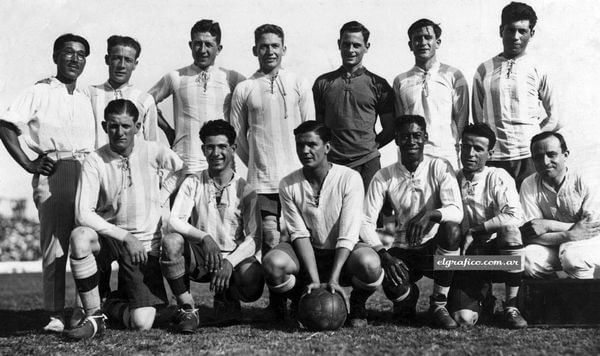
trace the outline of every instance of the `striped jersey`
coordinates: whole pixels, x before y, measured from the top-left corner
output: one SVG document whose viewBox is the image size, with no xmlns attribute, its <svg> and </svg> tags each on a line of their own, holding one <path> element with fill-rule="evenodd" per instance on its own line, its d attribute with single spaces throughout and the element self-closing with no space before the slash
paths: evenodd
<svg viewBox="0 0 600 356">
<path fill-rule="evenodd" d="M 382 245 L 376 231 L 376 225 L 379 214 L 387 196 L 395 212 L 397 227 L 395 246 L 405 247 L 404 242 L 406 234 L 407 223 L 424 209 L 430 210 L 437 209 L 441 214 L 441 222 L 452 222 L 460 224 L 463 218 L 463 210 L 460 191 L 454 171 L 446 160 L 425 155 L 414 173 L 409 171 L 399 161 L 379 170 L 372 179 L 365 198 L 364 206 L 365 216 L 361 233 L 363 240 L 373 246 Z M 421 244 L 434 237 L 440 225 L 435 223 L 428 232 L 424 234 Z"/>
<path fill-rule="evenodd" d="M 220 119 L 229 121 L 230 106 L 232 93 L 237 84 L 246 78 L 240 74 L 234 71 L 212 66 L 205 71 L 193 64 L 164 75 L 148 92 L 154 97 L 157 104 L 173 94 L 173 115 L 175 135 L 175 140 L 173 144 L 173 150 L 178 153 L 186 165 L 186 172 L 200 172 L 208 167 L 203 153 L 201 149 L 201 141 L 199 137 L 200 129 L 206 121 Z"/>
<path fill-rule="evenodd" d="M 313 99 L 310 83 L 294 74 L 280 68 L 276 76 L 266 75 L 257 71 L 252 77 L 237 86 L 233 95 L 231 109 L 231 122 L 236 130 L 238 147 L 236 151 L 248 168 L 248 182 L 256 189 L 258 194 L 273 194 L 278 192 L 279 182 L 282 178 L 299 167 L 300 163 L 296 153 L 293 131 L 301 122 L 315 119 Z"/>
<path fill-rule="evenodd" d="M 488 124 L 496 134 L 497 140 L 491 160 L 500 161 L 524 159 L 530 157 L 529 147 L 531 138 L 542 130 L 553 130 L 560 127 L 555 108 L 555 99 L 552 86 L 549 82 L 547 74 L 531 56 L 526 55 L 513 59 L 506 59 L 501 54 L 479 65 L 474 77 L 472 93 L 472 109 L 474 122 L 483 122 Z"/>
<path fill-rule="evenodd" d="M 464 176 L 462 170 L 457 175 L 458 180 L 461 191 L 464 212 L 463 225 L 463 231 L 483 223 L 485 230 L 489 232 L 494 232 L 504 226 L 521 226 L 523 222 L 523 212 L 514 179 L 503 169 L 491 167 L 484 167 L 483 171 L 475 173 L 471 180 L 467 180 Z"/>
<path fill-rule="evenodd" d="M 395 110 L 396 116 L 405 115 L 419 115 L 425 117 L 429 139 L 425 144 L 424 153 L 447 159 L 456 170 L 459 166 L 458 147 L 463 128 L 468 124 L 469 110 L 468 84 L 461 71 L 455 68 L 439 62 L 435 62 L 428 72 L 417 66 L 408 71 L 397 76 L 393 84 Z"/>
<path fill-rule="evenodd" d="M 138 135 L 146 140 L 153 141 L 158 141 L 158 121 L 156 105 L 152 96 L 145 92 L 134 87 L 130 84 L 125 84 L 116 89 L 111 86 L 108 81 L 102 84 L 91 86 L 85 89 L 86 93 L 90 98 L 96 123 L 96 147 L 100 147 L 108 143 L 108 137 L 101 124 L 104 120 L 104 111 L 109 102 L 118 99 L 126 99 L 132 101 L 136 106 L 140 114 L 141 126 Z"/>
<path fill-rule="evenodd" d="M 207 169 L 199 173 L 186 177 L 180 187 L 172 208 L 170 218 L 170 225 L 176 231 L 185 235 L 185 231 L 177 231 L 172 220 L 177 220 L 181 224 L 189 225 L 211 236 L 234 267 L 245 259 L 254 255 L 259 252 L 261 247 L 260 236 L 257 229 L 256 193 L 245 180 L 234 172 L 232 179 L 225 186 L 218 186 L 210 176 Z"/>
<path fill-rule="evenodd" d="M 83 163 L 75 200 L 75 218 L 78 225 L 91 228 L 101 235 L 122 241 L 129 232 L 142 242 L 147 251 L 159 252 L 160 248 L 161 234 L 161 207 L 159 183 L 162 170 L 174 172 L 183 168 L 183 163 L 178 155 L 162 144 L 143 140 L 136 137 L 133 150 L 127 158 L 111 150 L 108 143 L 89 155 Z"/>
<path fill-rule="evenodd" d="M 282 209 L 282 215 L 285 221 L 291 241 L 300 238 L 309 237 L 314 248 L 325 249 L 347 248 L 352 251 L 359 238 L 359 234 L 362 223 L 362 213 L 364 193 L 362 178 L 357 172 L 350 168 L 333 163 L 322 184 L 320 192 L 316 193 L 304 175 L 302 169 L 297 170 L 281 180 L 279 193 Z"/>
</svg>

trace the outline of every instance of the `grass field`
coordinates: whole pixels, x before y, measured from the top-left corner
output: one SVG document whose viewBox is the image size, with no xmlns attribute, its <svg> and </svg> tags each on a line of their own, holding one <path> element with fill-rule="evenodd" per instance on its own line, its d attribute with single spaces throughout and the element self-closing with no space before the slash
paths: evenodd
<svg viewBox="0 0 600 356">
<path fill-rule="evenodd" d="M 291 322 L 283 323 L 261 320 L 262 310 L 267 304 L 266 292 L 258 302 L 244 305 L 244 316 L 247 321 L 240 324 L 226 327 L 202 327 L 192 336 L 174 334 L 168 330 L 158 329 L 145 332 L 110 330 L 101 338 L 83 342 L 67 342 L 57 335 L 45 334 L 40 331 L 48 315 L 38 310 L 41 304 L 41 276 L 37 274 L 0 275 L 0 354 L 7 355 L 36 354 L 73 354 L 86 355 L 103 354 L 210 354 L 239 355 L 260 354 L 289 355 L 322 354 L 352 354 L 361 355 L 384 354 L 416 355 L 461 354 L 473 355 L 486 354 L 498 355 L 527 354 L 600 354 L 600 330 L 589 328 L 530 329 L 517 331 L 503 329 L 496 325 L 481 325 L 469 330 L 446 331 L 433 329 L 428 326 L 425 311 L 428 305 L 427 297 L 431 288 L 431 280 L 423 279 L 420 283 L 422 293 L 416 323 L 411 326 L 395 325 L 390 315 L 391 303 L 378 291 L 368 302 L 370 313 L 369 327 L 362 329 L 343 328 L 334 332 L 318 332 L 298 331 Z M 212 297 L 206 287 L 194 283 L 195 300 L 200 304 L 201 317 L 206 320 L 211 313 Z M 68 303 L 73 303 L 74 291 L 72 279 L 69 275 Z"/>
</svg>

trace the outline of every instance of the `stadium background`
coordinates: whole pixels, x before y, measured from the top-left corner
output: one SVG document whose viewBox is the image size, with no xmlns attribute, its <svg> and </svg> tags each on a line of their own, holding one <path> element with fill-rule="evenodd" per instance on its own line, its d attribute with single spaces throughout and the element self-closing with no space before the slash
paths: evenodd
<svg viewBox="0 0 600 356">
<path fill-rule="evenodd" d="M 23 89 L 40 79 L 56 73 L 51 57 L 52 43 L 58 35 L 68 32 L 80 34 L 89 40 L 92 50 L 86 68 L 79 81 L 80 85 L 103 83 L 107 77 L 107 68 L 104 62 L 106 38 L 113 34 L 131 35 L 141 41 L 142 51 L 138 66 L 132 77 L 132 84 L 147 90 L 164 74 L 193 62 L 188 46 L 190 28 L 198 19 L 207 18 L 219 21 L 223 31 L 223 50 L 216 63 L 250 76 L 257 68 L 257 60 L 252 56 L 253 30 L 262 23 L 274 23 L 282 26 L 286 34 L 287 51 L 283 67 L 306 76 L 311 82 L 320 74 L 337 68 L 340 64 L 336 43 L 340 25 L 355 18 L 371 30 L 371 49 L 365 57 L 365 67 L 392 82 L 395 76 L 413 66 L 413 55 L 408 51 L 406 30 L 411 23 L 420 18 L 426 17 L 440 23 L 443 31 L 438 59 L 462 70 L 470 85 L 476 67 L 482 62 L 499 53 L 502 47 L 498 31 L 501 9 L 510 1 L 502 0 L 429 0 L 420 2 L 385 0 L 347 0 L 329 1 L 317 0 L 193 1 L 189 0 L 172 3 L 152 0 L 79 2 L 72 0 L 49 1 L 33 0 L 3 0 L 0 46 L 0 110 L 4 110 Z M 600 60 L 600 38 L 597 33 L 600 22 L 600 2 L 593 0 L 537 0 L 526 2 L 533 6 L 539 17 L 536 33 L 529 46 L 529 53 L 538 57 L 551 74 L 560 105 L 559 114 L 567 127 L 563 131 L 571 150 L 570 165 L 593 175 L 598 179 L 600 175 L 600 165 L 597 133 L 600 128 L 600 111 L 596 86 L 600 81 L 600 72 L 594 69 Z M 0 214 L 4 219 L 0 227 L 0 260 L 15 259 L 10 256 L 36 257 L 37 235 L 35 223 L 21 222 L 21 216 L 37 221 L 37 213 L 31 199 L 31 177 L 14 162 L 2 146 L 0 152 Z M 382 150 L 384 166 L 395 161 L 396 152 L 392 143 Z M 169 119 L 172 115 L 170 99 L 159 106 Z M 26 203 L 14 220 L 6 220 L 14 215 L 13 204 L 19 204 L 24 199 Z"/>
</svg>

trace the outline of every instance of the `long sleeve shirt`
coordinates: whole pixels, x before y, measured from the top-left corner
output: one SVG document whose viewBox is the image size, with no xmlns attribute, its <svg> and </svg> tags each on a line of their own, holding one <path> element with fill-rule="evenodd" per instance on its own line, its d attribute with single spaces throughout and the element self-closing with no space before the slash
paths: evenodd
<svg viewBox="0 0 600 356">
<path fill-rule="evenodd" d="M 177 171 L 183 168 L 183 163 L 178 155 L 162 144 L 142 140 L 136 138 L 132 152 L 128 157 L 124 157 L 111 150 L 108 144 L 91 153 L 83 163 L 78 185 L 75 204 L 75 218 L 78 225 L 88 227 L 107 237 L 122 240 L 130 233 L 142 242 L 146 250 L 156 253 L 160 250 L 161 230 L 161 205 L 159 187 L 162 170 Z"/>
<path fill-rule="evenodd" d="M 300 163 L 297 157 L 293 130 L 304 121 L 315 119 L 313 99 L 309 82 L 281 68 L 275 77 L 257 72 L 250 78 L 237 86 L 233 95 L 231 113 L 231 122 L 237 133 L 237 153 L 248 168 L 248 182 L 256 189 L 258 194 L 273 194 L 278 192 L 279 180 L 299 167 Z"/>
<path fill-rule="evenodd" d="M 408 71 L 397 76 L 393 82 L 395 110 L 396 116 L 405 115 L 419 115 L 424 117 L 427 125 L 428 138 L 424 152 L 433 156 L 447 159 L 455 169 L 459 167 L 457 150 L 463 129 L 468 122 L 469 114 L 469 105 L 468 84 L 461 71 L 455 68 L 439 62 L 435 62 L 428 72 L 417 66 Z"/>
<path fill-rule="evenodd" d="M 359 239 L 359 234 L 362 222 L 362 210 L 364 191 L 362 180 L 359 174 L 350 168 L 333 164 L 323 182 L 320 192 L 316 194 L 300 169 L 285 177 L 280 184 L 280 198 L 282 206 L 282 215 L 285 221 L 291 240 L 308 237 L 315 248 L 324 249 L 346 248 L 352 250 Z"/>
<path fill-rule="evenodd" d="M 409 172 L 400 161 L 383 168 L 376 173 L 369 186 L 365 199 L 364 207 L 365 215 L 361 235 L 363 240 L 373 246 L 382 245 L 376 231 L 376 222 L 387 195 L 396 214 L 397 224 L 397 233 L 394 245 L 405 247 L 406 226 L 409 221 L 424 209 L 429 210 L 438 210 L 441 215 L 441 222 L 452 222 L 460 224 L 463 218 L 463 211 L 460 190 L 453 169 L 446 160 L 425 155 L 414 172 Z M 423 235 L 422 244 L 434 237 L 440 225 L 434 223 L 430 230 Z"/>
<path fill-rule="evenodd" d="M 260 235 L 258 231 L 256 203 L 256 193 L 243 178 L 234 173 L 232 180 L 224 186 L 219 188 L 206 170 L 200 173 L 186 177 L 180 187 L 171 212 L 170 221 L 177 220 L 186 224 L 191 220 L 191 225 L 213 238 L 221 250 L 224 256 L 234 267 L 247 258 L 260 253 L 261 244 Z"/>
</svg>

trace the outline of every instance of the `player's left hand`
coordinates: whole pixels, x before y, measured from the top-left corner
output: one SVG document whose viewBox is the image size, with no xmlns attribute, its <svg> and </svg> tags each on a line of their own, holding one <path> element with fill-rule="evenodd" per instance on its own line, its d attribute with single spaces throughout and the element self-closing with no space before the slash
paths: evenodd
<svg viewBox="0 0 600 356">
<path fill-rule="evenodd" d="M 347 311 L 350 311 L 350 306 L 348 298 L 344 289 L 340 286 L 338 281 L 330 280 L 326 285 L 326 287 L 332 294 L 339 293 L 343 298 L 346 305 Z"/>
<path fill-rule="evenodd" d="M 233 267 L 230 261 L 225 258 L 221 264 L 221 269 L 216 272 L 212 274 L 212 278 L 210 284 L 210 290 L 216 293 L 222 293 L 226 291 L 229 287 L 229 285 L 233 270 Z"/>
<path fill-rule="evenodd" d="M 407 241 L 411 246 L 416 246 L 420 244 L 424 235 L 427 233 L 430 228 L 431 219 L 429 210 L 424 209 L 411 219 L 407 223 L 406 235 Z"/>
</svg>

